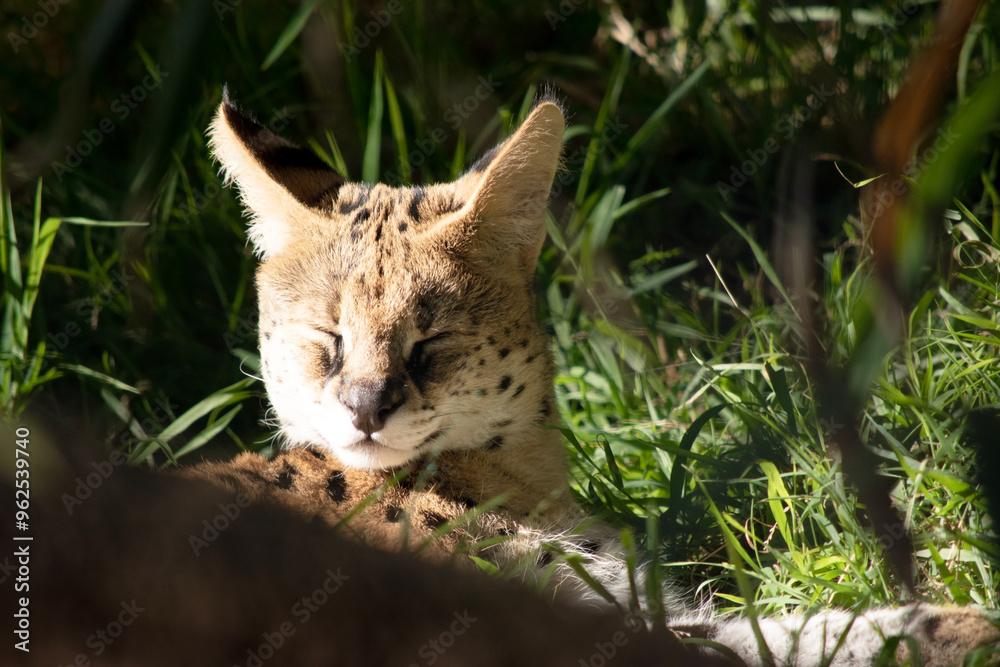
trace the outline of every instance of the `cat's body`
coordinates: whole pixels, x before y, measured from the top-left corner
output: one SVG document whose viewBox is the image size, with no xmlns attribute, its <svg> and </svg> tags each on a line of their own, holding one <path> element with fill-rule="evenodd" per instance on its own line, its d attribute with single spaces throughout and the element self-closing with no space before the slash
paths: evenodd
<svg viewBox="0 0 1000 667">
<path fill-rule="evenodd" d="M 212 146 L 229 180 L 236 183 L 252 217 L 249 234 L 262 261 L 258 275 L 262 368 L 269 396 L 290 449 L 271 462 L 247 454 L 227 464 L 203 464 L 186 473 L 293 509 L 389 550 L 403 547 L 439 557 L 468 552 L 506 571 L 547 582 L 559 594 L 590 604 L 610 604 L 566 561 L 579 560 L 622 610 L 636 603 L 617 530 L 585 517 L 567 493 L 565 462 L 552 395 L 553 368 L 545 335 L 535 320 L 532 278 L 542 240 L 548 192 L 559 163 L 564 123 L 560 108 L 549 100 L 537 105 L 519 129 L 454 183 L 415 188 L 349 184 L 310 153 L 285 142 L 246 117 L 227 98 L 211 128 Z M 996 639 L 996 632 L 978 612 L 915 605 L 902 610 L 878 610 L 851 622 L 848 614 L 823 614 L 809 620 L 761 621 L 762 631 L 778 664 L 814 664 L 835 653 L 834 665 L 871 664 L 889 635 L 917 636 L 924 664 L 950 665 L 968 649 Z M 764 664 L 750 622 L 716 622 L 668 602 L 668 619 L 690 633 L 725 643 L 749 664 Z M 842 647 L 837 640 L 851 626 Z"/>
</svg>

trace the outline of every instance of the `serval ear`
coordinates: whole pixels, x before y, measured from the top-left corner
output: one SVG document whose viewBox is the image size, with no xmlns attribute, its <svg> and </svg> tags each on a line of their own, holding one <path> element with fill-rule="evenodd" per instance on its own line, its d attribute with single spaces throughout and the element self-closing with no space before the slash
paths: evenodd
<svg viewBox="0 0 1000 667">
<path fill-rule="evenodd" d="M 226 183 L 235 183 L 251 220 L 248 229 L 248 235 L 258 255 L 266 259 L 304 236 L 305 227 L 316 222 L 318 212 L 329 207 L 345 179 L 310 151 L 299 147 L 276 135 L 238 108 L 225 89 L 222 102 L 209 129 L 209 144 L 215 158 L 219 163 Z"/>
<path fill-rule="evenodd" d="M 559 167 L 565 123 L 564 116 L 559 106 L 550 100 L 537 104 L 516 132 L 478 161 L 465 176 L 455 183 L 458 196 L 467 202 L 447 226 L 455 227 L 448 232 L 463 238 L 477 254 L 491 260 L 503 260 L 513 255 L 518 261 L 518 269 L 532 276 L 545 235 L 545 215 L 554 177 Z"/>
</svg>

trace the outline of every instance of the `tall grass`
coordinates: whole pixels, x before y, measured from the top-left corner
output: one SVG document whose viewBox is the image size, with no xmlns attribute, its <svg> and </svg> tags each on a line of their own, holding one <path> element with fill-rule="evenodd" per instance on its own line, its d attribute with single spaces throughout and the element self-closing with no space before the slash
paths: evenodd
<svg viewBox="0 0 1000 667">
<path fill-rule="evenodd" d="M 17 420 L 24 409 L 84 422 L 139 464 L 170 465 L 271 447 L 257 371 L 253 269 L 237 201 L 220 183 L 203 137 L 222 82 L 266 123 L 310 146 L 333 167 L 356 180 L 413 183 L 451 179 L 516 124 L 544 81 L 555 84 L 570 111 L 565 172 L 558 177 L 538 281 L 541 315 L 551 327 L 559 374 L 556 388 L 577 495 L 593 510 L 633 528 L 671 578 L 733 612 L 753 602 L 764 612 L 833 604 L 854 608 L 900 600 L 902 586 L 883 560 L 883 550 L 905 530 L 915 537 L 920 594 L 931 600 L 997 606 L 996 542 L 984 494 L 996 471 L 974 470 L 975 444 L 963 431 L 968 416 L 998 408 L 998 275 L 1000 220 L 995 186 L 1000 155 L 995 116 L 979 116 L 967 127 L 985 138 L 952 154 L 975 174 L 947 188 L 947 216 L 935 223 L 935 252 L 927 254 L 902 343 L 885 351 L 864 344 L 879 307 L 872 304 L 872 269 L 852 183 L 878 176 L 864 170 L 866 128 L 893 93 L 912 51 L 927 36 L 933 8 L 921 6 L 896 26 L 895 5 L 800 10 L 711 3 L 582 6 L 565 16 L 557 3 L 512 6 L 505 14 L 479 2 L 454 12 L 411 2 L 359 50 L 331 55 L 323 40 L 350 44 L 371 19 L 371 7 L 347 1 L 236 7 L 217 14 L 213 2 L 146 8 L 137 3 L 73 3 L 11 64 L 2 85 L 4 134 L 2 394 L 5 418 Z M 820 279 L 809 287 L 828 361 L 854 379 L 861 436 L 882 461 L 882 474 L 904 519 L 902 526 L 870 526 L 828 444 L 845 425 L 822 420 L 802 350 L 803 324 L 778 258 L 780 179 L 803 151 L 815 158 L 814 233 Z M 997 69 L 998 10 L 988 6 L 968 39 L 949 116 L 957 119 Z M 51 165 L 110 113 L 110 103 L 157 67 L 167 74 L 135 112 L 119 119 L 78 169 L 57 176 Z M 946 181 L 929 168 L 915 181 L 920 193 Z M 55 102 L 58 78 L 92 84 L 68 87 L 62 107 Z M 93 220 L 136 220 L 146 225 L 121 229 Z M 476 96 L 483 75 L 493 75 L 499 86 Z M 76 21 L 91 25 L 81 40 L 72 39 Z M 101 69 L 113 52 L 124 66 Z M 86 58 L 68 58 L 72 42 Z"/>
</svg>

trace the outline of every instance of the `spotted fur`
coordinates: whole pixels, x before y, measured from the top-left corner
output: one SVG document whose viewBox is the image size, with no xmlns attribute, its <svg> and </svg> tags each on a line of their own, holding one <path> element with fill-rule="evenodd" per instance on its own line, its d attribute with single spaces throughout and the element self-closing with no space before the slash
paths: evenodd
<svg viewBox="0 0 1000 667">
<path fill-rule="evenodd" d="M 543 99 L 514 133 L 453 183 L 413 187 L 350 183 L 307 152 L 266 131 L 226 97 L 210 130 L 211 145 L 227 179 L 237 186 L 250 216 L 248 236 L 261 260 L 257 276 L 263 376 L 287 448 L 272 462 L 247 453 L 228 463 L 203 464 L 185 472 L 286 507 L 300 515 L 382 548 L 414 550 L 434 559 L 469 553 L 582 602 L 607 605 L 609 597 L 624 610 L 632 600 L 624 552 L 616 529 L 585 517 L 566 493 L 566 465 L 552 398 L 553 367 L 546 337 L 536 320 L 532 278 L 543 239 L 547 197 L 559 163 L 564 124 L 560 107 Z M 762 620 L 763 631 L 779 664 L 818 664 L 845 631 L 850 633 L 833 665 L 871 664 L 889 634 L 917 635 L 927 664 L 940 664 L 943 627 L 956 651 L 996 639 L 996 633 L 979 613 L 925 607 L 871 612 L 851 627 L 842 614 L 824 614 L 807 620 Z M 762 664 L 749 623 L 716 621 L 668 601 L 670 621 L 687 632 L 730 645 L 749 664 Z M 567 564 L 567 558 L 582 560 L 604 591 L 596 591 Z"/>
</svg>

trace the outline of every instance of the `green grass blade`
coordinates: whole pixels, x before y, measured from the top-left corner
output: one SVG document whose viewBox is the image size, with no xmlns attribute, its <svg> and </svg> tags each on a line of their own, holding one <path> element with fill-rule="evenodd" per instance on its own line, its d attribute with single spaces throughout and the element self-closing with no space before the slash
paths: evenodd
<svg viewBox="0 0 1000 667">
<path fill-rule="evenodd" d="M 401 110 L 394 87 L 386 69 L 383 73 L 386 97 L 386 102 L 388 107 L 390 123 L 398 157 L 401 183 L 409 185 L 412 180 L 406 133 Z"/>
<path fill-rule="evenodd" d="M 636 152 L 650 140 L 666 120 L 666 115 L 700 80 L 708 70 L 710 62 L 706 60 L 685 79 L 650 116 L 643 124 L 628 143 L 626 149 L 616 160 L 612 166 L 612 170 L 618 170 L 622 168 L 632 160 Z"/>
<path fill-rule="evenodd" d="M 362 181 L 368 183 L 375 183 L 379 181 L 380 175 L 381 142 L 384 105 L 383 98 L 383 58 L 380 50 L 376 55 L 376 61 L 370 105 L 362 169 Z"/>
<path fill-rule="evenodd" d="M 322 0 L 304 0 L 295 13 L 292 18 L 280 34 L 271 50 L 267 55 L 261 67 L 261 71 L 270 68 L 295 40 L 304 28 L 307 21 Z"/>
<path fill-rule="evenodd" d="M 246 378 L 215 392 L 203 399 L 179 416 L 158 435 L 158 439 L 165 443 L 184 431 L 200 418 L 219 408 L 242 401 L 253 396 L 253 393 L 246 390 L 258 380 L 254 378 Z"/>
</svg>

